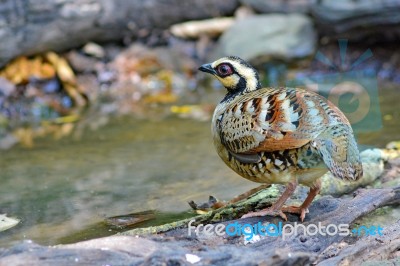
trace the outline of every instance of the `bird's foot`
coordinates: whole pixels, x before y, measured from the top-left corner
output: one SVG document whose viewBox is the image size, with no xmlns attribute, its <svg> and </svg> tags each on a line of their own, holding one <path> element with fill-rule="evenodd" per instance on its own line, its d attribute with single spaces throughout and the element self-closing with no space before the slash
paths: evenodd
<svg viewBox="0 0 400 266">
<path fill-rule="evenodd" d="M 242 216 L 241 219 L 246 218 L 252 217 L 267 216 L 279 216 L 286 221 L 287 221 L 287 217 L 286 216 L 282 211 L 283 210 L 275 210 L 272 208 L 268 208 L 255 212 L 250 212 Z"/>
<path fill-rule="evenodd" d="M 301 222 L 303 222 L 305 218 L 306 213 L 310 213 L 309 212 L 308 208 L 306 208 L 299 206 L 284 206 L 283 208 L 282 206 L 282 211 L 289 213 L 295 214 L 299 214 Z"/>
</svg>

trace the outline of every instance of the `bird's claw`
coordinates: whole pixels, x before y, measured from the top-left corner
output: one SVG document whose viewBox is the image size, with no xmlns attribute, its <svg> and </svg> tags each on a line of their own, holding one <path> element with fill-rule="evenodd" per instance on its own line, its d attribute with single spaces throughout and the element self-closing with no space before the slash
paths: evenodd
<svg viewBox="0 0 400 266">
<path fill-rule="evenodd" d="M 308 214 L 309 212 L 308 208 L 304 208 L 300 206 L 284 206 L 283 208 L 282 206 L 282 211 L 289 213 L 296 214 L 300 215 L 300 219 L 302 223 L 303 222 L 305 218 L 307 212 Z"/>
</svg>

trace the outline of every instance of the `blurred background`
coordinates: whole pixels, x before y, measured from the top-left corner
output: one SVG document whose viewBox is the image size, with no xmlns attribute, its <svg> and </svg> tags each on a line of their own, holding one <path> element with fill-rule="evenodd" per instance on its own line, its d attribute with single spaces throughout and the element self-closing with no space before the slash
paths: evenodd
<svg viewBox="0 0 400 266">
<path fill-rule="evenodd" d="M 21 221 L 18 225 L 0 233 L 0 247 L 10 246 L 24 239 L 32 239 L 41 244 L 65 243 L 112 234 L 120 230 L 119 223 L 137 226 L 162 223 L 190 215 L 188 201 L 203 202 L 212 194 L 221 199 L 229 199 L 257 185 L 238 176 L 225 166 L 214 151 L 210 130 L 210 120 L 215 106 L 226 92 L 216 81 L 196 70 L 201 65 L 227 55 L 237 55 L 250 62 L 259 70 L 264 86 L 301 86 L 320 92 L 338 105 L 350 117 L 362 147 L 384 147 L 389 142 L 400 138 L 400 110 L 398 106 L 400 91 L 400 5 L 400 1 L 312 0 L 290 1 L 235 0 L 217 1 L 206 0 L 122 1 L 93 0 L 39 1 L 5 0 L 0 2 L 0 213 Z"/>
</svg>

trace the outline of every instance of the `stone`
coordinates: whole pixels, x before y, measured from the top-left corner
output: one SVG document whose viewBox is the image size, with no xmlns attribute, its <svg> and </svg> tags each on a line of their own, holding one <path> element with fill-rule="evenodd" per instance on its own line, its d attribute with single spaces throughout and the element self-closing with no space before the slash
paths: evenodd
<svg viewBox="0 0 400 266">
<path fill-rule="evenodd" d="M 218 36 L 232 25 L 235 20 L 231 17 L 224 17 L 222 18 L 213 18 L 204 20 L 196 21 L 190 21 L 172 25 L 170 28 L 171 33 L 176 37 L 185 38 L 199 38 L 204 35 L 212 37 Z"/>
<path fill-rule="evenodd" d="M 14 84 L 7 79 L 3 77 L 0 77 L 0 96 L 4 96 L 7 97 L 14 93 L 16 88 Z"/>
<path fill-rule="evenodd" d="M 82 48 L 83 52 L 87 54 L 88 55 L 98 58 L 104 58 L 105 54 L 105 52 L 103 48 L 99 45 L 95 43 L 91 42 L 89 42 Z"/>
<path fill-rule="evenodd" d="M 278 14 L 271 14 L 267 15 L 259 15 L 253 16 L 237 21 L 223 34 L 219 40 L 216 48 L 209 60 L 211 61 L 223 56 L 233 55 L 238 56 L 245 60 L 256 62 L 262 61 L 266 61 L 272 58 L 287 60 L 306 57 L 313 54 L 316 46 L 316 35 L 311 20 L 307 16 L 299 14 L 292 14 L 288 15 Z"/>
<path fill-rule="evenodd" d="M 7 217 L 7 214 L 0 214 L 0 232 L 3 231 L 7 230 L 17 225 L 20 221 L 20 220 L 15 218 L 9 217 Z"/>
<path fill-rule="evenodd" d="M 68 61 L 71 65 L 74 70 L 80 73 L 95 73 L 96 71 L 96 66 L 98 62 L 98 60 L 97 59 L 78 52 L 76 50 L 72 50 L 66 54 Z"/>
<path fill-rule="evenodd" d="M 394 41 L 399 39 L 400 33 L 399 27 L 400 21 L 400 5 L 398 1 L 377 1 L 371 0 L 361 1 L 343 0 L 339 1 L 333 0 L 322 0 L 316 2 L 311 8 L 311 12 L 315 20 L 316 25 L 321 35 L 331 39 L 344 38 L 357 41 L 362 40 L 367 40 L 371 42 Z"/>
</svg>

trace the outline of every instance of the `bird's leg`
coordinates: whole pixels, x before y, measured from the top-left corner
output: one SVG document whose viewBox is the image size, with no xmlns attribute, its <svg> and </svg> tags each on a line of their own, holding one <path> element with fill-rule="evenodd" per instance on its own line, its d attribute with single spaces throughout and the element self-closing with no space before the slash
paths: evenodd
<svg viewBox="0 0 400 266">
<path fill-rule="evenodd" d="M 319 179 L 318 182 L 317 180 L 311 188 L 310 186 L 310 190 L 306 198 L 302 204 L 301 206 L 290 206 L 284 207 L 283 206 L 282 211 L 290 213 L 299 214 L 301 220 L 303 223 L 306 213 L 310 212 L 308 210 L 308 209 L 314 198 L 319 194 L 321 187 L 321 182 Z"/>
<path fill-rule="evenodd" d="M 290 181 L 287 185 L 285 190 L 278 200 L 274 203 L 268 208 L 255 212 L 250 212 L 242 216 L 241 218 L 255 217 L 260 216 L 279 216 L 283 218 L 286 222 L 287 218 L 286 215 L 281 211 L 282 207 L 287 200 L 294 192 L 297 186 L 297 180 L 293 181 Z"/>
</svg>

